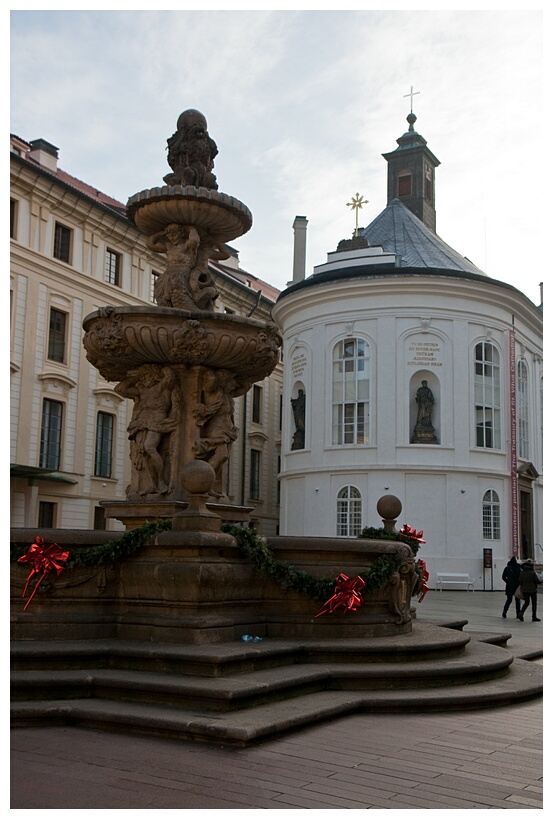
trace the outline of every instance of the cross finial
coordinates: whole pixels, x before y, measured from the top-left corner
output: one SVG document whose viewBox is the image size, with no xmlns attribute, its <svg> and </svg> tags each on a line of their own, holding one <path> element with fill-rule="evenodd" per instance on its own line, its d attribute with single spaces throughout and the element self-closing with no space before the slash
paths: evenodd
<svg viewBox="0 0 553 819">
<path fill-rule="evenodd" d="M 351 202 L 346 203 L 346 206 L 348 206 L 355 210 L 356 222 L 355 232 L 355 236 L 359 236 L 358 227 L 358 214 L 359 210 L 363 205 L 368 203 L 368 200 L 364 200 L 360 194 L 356 193 Z"/>
<path fill-rule="evenodd" d="M 411 86 L 411 90 L 410 90 L 409 94 L 403 96 L 405 97 L 403 98 L 410 97 L 411 101 L 411 113 L 413 113 L 413 96 L 421 93 L 419 92 L 414 92 L 413 90 L 413 86 Z"/>
</svg>

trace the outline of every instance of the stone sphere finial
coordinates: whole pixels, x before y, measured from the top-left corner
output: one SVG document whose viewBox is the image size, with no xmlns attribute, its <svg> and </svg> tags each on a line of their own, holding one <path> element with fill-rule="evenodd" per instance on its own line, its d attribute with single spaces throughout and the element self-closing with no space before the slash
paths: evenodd
<svg viewBox="0 0 553 819">
<path fill-rule="evenodd" d="M 216 478 L 215 471 L 208 462 L 200 460 L 194 460 L 184 466 L 181 473 L 181 478 L 182 484 L 187 493 L 191 495 L 204 495 L 208 493 L 213 486 Z"/>
<path fill-rule="evenodd" d="M 395 495 L 384 495 L 378 501 L 376 507 L 379 514 L 383 520 L 384 528 L 388 531 L 395 531 L 395 524 L 397 519 L 401 513 L 402 509 L 402 503 Z"/>
</svg>

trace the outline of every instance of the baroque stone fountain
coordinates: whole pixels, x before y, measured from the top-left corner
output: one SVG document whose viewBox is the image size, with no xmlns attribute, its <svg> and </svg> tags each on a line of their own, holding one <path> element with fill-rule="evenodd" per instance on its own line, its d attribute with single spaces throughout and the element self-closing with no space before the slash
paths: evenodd
<svg viewBox="0 0 553 819">
<path fill-rule="evenodd" d="M 208 266 L 208 259 L 222 260 L 230 256 L 224 244 L 249 231 L 253 216 L 243 203 L 219 191 L 213 169 L 217 148 L 207 129 L 206 117 L 192 108 L 179 115 L 176 132 L 168 140 L 168 161 L 173 171 L 163 178 L 167 185 L 139 192 L 127 201 L 128 216 L 147 237 L 148 248 L 166 258 L 166 268 L 155 283 L 154 296 L 158 306 L 140 307 L 104 307 L 85 317 L 83 342 L 89 360 L 108 381 L 118 381 L 114 391 L 135 402 L 129 429 L 131 476 L 126 503 L 104 503 L 107 515 L 121 519 L 129 528 L 153 517 L 174 517 L 188 503 L 188 514 L 179 516 L 178 527 L 196 529 L 198 515 L 203 518 L 202 528 L 218 529 L 215 514 L 204 505 L 192 511 L 189 506 L 199 482 L 211 501 L 229 504 L 222 485 L 223 469 L 237 433 L 233 415 L 234 399 L 271 373 L 277 362 L 282 341 L 275 324 L 214 312 L 218 292 Z"/>
<path fill-rule="evenodd" d="M 221 485 L 222 470 L 236 437 L 232 400 L 274 369 L 282 340 L 275 325 L 214 312 L 217 291 L 207 264 L 209 258 L 225 258 L 225 244 L 250 228 L 252 216 L 242 202 L 218 192 L 212 164 L 217 150 L 200 112 L 188 110 L 179 117 L 176 132 L 169 140 L 167 185 L 138 193 L 128 203 L 129 216 L 146 233 L 150 249 L 166 256 L 168 265 L 156 284 L 157 307 L 104 307 L 84 319 L 84 343 L 89 361 L 135 405 L 128 431 L 132 469 L 126 502 L 105 507 L 130 530 L 147 520 L 171 517 L 172 530 L 159 532 L 129 559 L 64 569 L 62 576 L 47 575 L 28 609 L 20 598 L 29 566 L 12 562 L 12 726 L 66 723 L 242 746 L 303 725 L 359 711 L 414 711 L 497 705 L 542 694 L 541 669 L 504 651 L 507 635 L 497 635 L 496 645 L 473 641 L 454 617 L 448 627 L 416 621 L 411 599 L 418 580 L 412 548 L 402 541 L 384 539 L 267 537 L 262 547 L 276 560 L 316 579 L 357 580 L 381 560 L 394 563 L 384 582 L 364 591 L 361 608 L 334 612 L 325 605 L 265 574 L 239 552 L 237 539 L 221 529 L 221 508 L 227 521 L 233 519 Z M 95 545 L 110 549 L 114 533 L 50 529 L 54 546 L 70 553 Z M 386 531 L 393 533 L 402 508 L 396 496 L 387 495 L 376 503 Z M 31 530 L 11 530 L 12 543 L 25 550 L 39 532 Z M 239 509 L 236 519 L 245 520 L 247 510 Z"/>
</svg>

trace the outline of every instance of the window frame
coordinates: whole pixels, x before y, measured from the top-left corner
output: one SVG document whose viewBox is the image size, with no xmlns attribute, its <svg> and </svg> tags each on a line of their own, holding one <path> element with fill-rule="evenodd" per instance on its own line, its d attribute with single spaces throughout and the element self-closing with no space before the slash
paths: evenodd
<svg viewBox="0 0 553 819">
<path fill-rule="evenodd" d="M 94 476 L 102 478 L 111 478 L 113 469 L 113 444 L 115 436 L 115 426 L 116 418 L 114 414 L 99 410 L 96 416 L 94 461 Z M 106 425 L 107 418 L 110 422 Z"/>
<path fill-rule="evenodd" d="M 501 391 L 502 387 L 501 368 L 501 358 L 499 349 L 492 341 L 480 341 L 475 345 L 473 355 L 473 377 L 475 424 L 475 444 L 477 448 L 498 450 L 502 450 L 501 429 Z M 481 356 L 477 357 L 481 348 Z"/>
<path fill-rule="evenodd" d="M 41 418 L 41 426 L 39 456 L 39 467 L 56 471 L 60 470 L 62 455 L 62 451 L 64 416 L 64 403 L 53 399 L 43 398 Z M 59 408 L 55 413 L 53 413 L 54 407 Z"/>
<path fill-rule="evenodd" d="M 261 466 L 261 451 L 252 447 L 250 450 L 250 477 L 249 488 L 250 492 L 249 496 L 250 500 L 260 500 L 260 488 Z"/>
<path fill-rule="evenodd" d="M 348 336 L 335 343 L 332 350 L 332 375 L 331 379 L 332 399 L 331 438 L 332 446 L 364 446 L 369 444 L 371 377 L 371 349 L 369 344 L 364 338 Z M 352 354 L 347 354 L 348 346 L 353 348 Z M 354 378 L 348 377 L 348 373 L 354 373 Z M 364 373 L 364 378 L 359 376 L 360 371 Z"/>
<path fill-rule="evenodd" d="M 493 489 L 487 489 L 484 494 L 482 500 L 482 536 L 484 540 L 488 540 L 497 541 L 501 539 L 501 506 L 498 493 Z"/>
<path fill-rule="evenodd" d="M 360 491 L 354 484 L 349 484 L 342 487 L 338 492 L 336 496 L 336 537 L 356 537 L 360 534 L 362 527 L 362 496 Z"/>
<path fill-rule="evenodd" d="M 71 264 L 72 251 L 73 245 L 73 230 L 60 222 L 56 221 L 54 227 L 53 257 L 67 264 Z"/>
<path fill-rule="evenodd" d="M 529 369 L 526 363 L 522 358 L 517 363 L 517 399 L 516 403 L 517 421 L 517 451 L 518 457 L 524 460 L 529 460 L 529 386 L 528 379 Z"/>
<path fill-rule="evenodd" d="M 68 314 L 67 312 L 56 307 L 50 306 L 47 354 L 47 359 L 59 363 L 66 363 L 67 345 L 67 340 Z M 53 326 L 54 313 L 63 318 L 63 326 L 61 329 Z"/>
<path fill-rule="evenodd" d="M 105 254 L 104 275 L 104 282 L 121 288 L 121 278 L 122 256 L 120 253 L 106 246 Z M 114 270 L 113 267 L 113 261 L 114 263 Z"/>
</svg>

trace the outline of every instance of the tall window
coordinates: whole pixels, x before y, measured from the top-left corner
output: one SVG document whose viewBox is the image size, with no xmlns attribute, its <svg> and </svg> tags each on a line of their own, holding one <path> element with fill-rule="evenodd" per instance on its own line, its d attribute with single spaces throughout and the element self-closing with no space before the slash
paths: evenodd
<svg viewBox="0 0 553 819">
<path fill-rule="evenodd" d="M 519 360 L 517 366 L 517 439 L 518 457 L 528 460 L 529 455 L 529 419 L 528 396 L 528 371 L 526 363 L 522 360 Z"/>
<path fill-rule="evenodd" d="M 261 452 L 258 450 L 252 449 L 250 452 L 250 499 L 255 500 L 260 500 L 260 478 Z"/>
<path fill-rule="evenodd" d="M 56 508 L 57 504 L 53 502 L 43 501 L 39 501 L 38 520 L 38 529 L 49 528 L 55 528 Z"/>
<path fill-rule="evenodd" d="M 155 303 L 155 285 L 160 275 L 158 272 L 152 271 L 150 278 L 150 300 Z"/>
<path fill-rule="evenodd" d="M 368 442 L 369 399 L 369 369 L 370 361 L 369 348 L 365 341 L 359 338 L 349 338 L 335 344 L 333 355 L 333 370 L 332 399 L 333 403 L 332 420 L 332 443 L 336 445 L 351 444 L 363 444 Z"/>
<path fill-rule="evenodd" d="M 424 171 L 425 177 L 424 182 L 425 198 L 430 202 L 432 202 L 433 196 L 432 171 L 430 165 L 425 162 L 425 167 Z"/>
<path fill-rule="evenodd" d="M 61 453 L 61 441 L 63 410 L 63 403 L 48 399 L 44 399 L 42 413 L 39 467 L 55 470 L 59 469 Z"/>
<path fill-rule="evenodd" d="M 262 388 L 258 385 L 253 385 L 252 410 L 252 421 L 256 423 L 261 423 L 262 390 Z"/>
<path fill-rule="evenodd" d="M 495 490 L 487 490 L 483 497 L 482 514 L 483 538 L 487 540 L 500 540 L 500 506 L 498 494 Z"/>
<path fill-rule="evenodd" d="M 110 478 L 112 469 L 112 451 L 114 424 L 114 415 L 100 411 L 97 416 L 95 450 L 95 462 L 94 475 L 98 477 Z"/>
<path fill-rule="evenodd" d="M 120 286 L 120 265 L 121 255 L 107 248 L 106 252 L 105 265 L 105 282 L 115 285 Z"/>
<path fill-rule="evenodd" d="M 476 345 L 474 362 L 475 386 L 476 446 L 497 449 L 501 449 L 500 406 L 501 390 L 500 377 L 499 352 L 495 345 L 489 342 L 481 342 Z"/>
<path fill-rule="evenodd" d="M 398 175 L 398 197 L 402 197 L 411 196 L 412 190 L 412 177 L 411 172 L 406 172 Z"/>
<path fill-rule="evenodd" d="M 48 345 L 48 359 L 59 362 L 64 362 L 65 358 L 66 336 L 66 324 L 67 314 L 54 308 L 50 308 L 50 315 Z"/>
<path fill-rule="evenodd" d="M 10 199 L 10 238 L 16 238 L 17 211 L 17 203 L 14 199 Z"/>
<path fill-rule="evenodd" d="M 355 486 L 345 486 L 338 492 L 337 499 L 337 526 L 336 530 L 337 536 L 350 537 L 355 537 L 361 532 L 362 508 L 361 494 Z"/>
<path fill-rule="evenodd" d="M 54 248 L 53 253 L 54 257 L 66 263 L 70 263 L 71 253 L 71 246 L 72 230 L 57 222 L 55 223 L 54 240 Z"/>
</svg>

